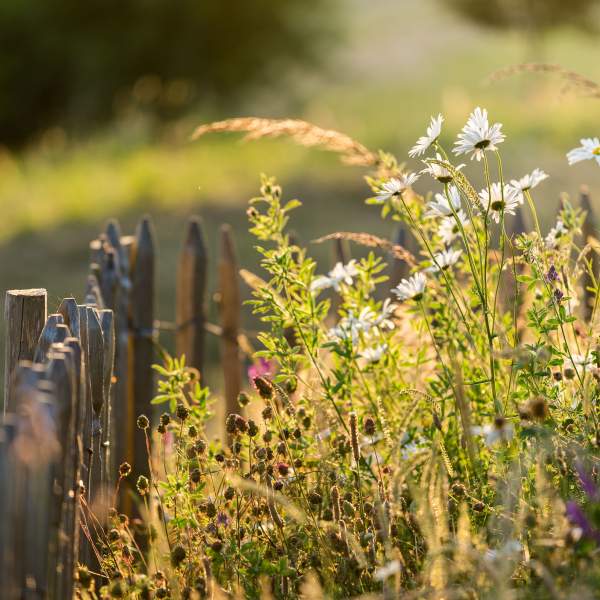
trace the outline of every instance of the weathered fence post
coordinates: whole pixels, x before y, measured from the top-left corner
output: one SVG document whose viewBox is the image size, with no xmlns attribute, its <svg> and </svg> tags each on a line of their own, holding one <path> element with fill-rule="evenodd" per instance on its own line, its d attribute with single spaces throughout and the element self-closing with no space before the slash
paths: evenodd
<svg viewBox="0 0 600 600">
<path fill-rule="evenodd" d="M 600 258 L 598 254 L 598 248 L 596 244 L 591 249 L 589 255 L 590 268 L 593 274 L 593 277 L 585 270 L 582 277 L 583 295 L 583 314 L 586 321 L 590 320 L 592 316 L 595 302 L 594 278 L 598 279 L 600 272 Z M 590 243 L 590 238 L 595 240 L 598 238 L 594 212 L 592 208 L 590 195 L 587 187 L 582 187 L 580 195 L 580 206 L 587 214 L 584 222 L 582 228 L 584 246 Z"/>
<path fill-rule="evenodd" d="M 241 365 L 238 338 L 240 323 L 240 295 L 238 270 L 232 233 L 230 225 L 222 225 L 221 230 L 221 252 L 219 260 L 219 276 L 220 306 L 222 330 L 221 351 L 222 366 L 224 377 L 225 401 L 225 418 L 228 414 L 237 412 L 238 406 L 237 398 L 241 388 Z"/>
<path fill-rule="evenodd" d="M 14 409 L 14 400 L 11 390 L 13 374 L 20 360 L 33 360 L 35 350 L 46 319 L 47 309 L 47 294 L 45 289 L 30 289 L 26 290 L 7 290 L 5 298 L 5 319 L 6 325 L 4 387 L 3 414 Z"/>
<path fill-rule="evenodd" d="M 151 403 L 154 393 L 154 372 L 152 368 L 154 361 L 154 321 L 155 277 L 155 245 L 153 228 L 149 217 L 145 217 L 138 225 L 132 263 L 131 324 L 132 329 L 133 379 L 131 388 L 133 392 L 133 413 L 128 416 L 128 436 L 133 442 L 133 458 L 132 462 L 133 472 L 137 474 L 148 474 L 148 460 L 145 439 L 141 432 L 136 432 L 136 418 L 141 414 L 147 414 L 152 408 Z"/>
<path fill-rule="evenodd" d="M 37 363 L 42 363 L 46 360 L 46 356 L 53 343 L 62 343 L 70 334 L 69 330 L 64 323 L 63 315 L 56 313 L 48 316 L 41 333 L 33 357 L 33 361 Z"/>
<path fill-rule="evenodd" d="M 200 218 L 192 217 L 188 222 L 186 235 L 179 259 L 177 275 L 176 300 L 176 352 L 178 356 L 185 355 L 187 365 L 196 368 L 202 376 L 204 363 L 205 327 L 206 314 L 205 305 L 207 270 L 207 254 Z"/>
<path fill-rule="evenodd" d="M 110 443 L 113 435 L 111 426 L 112 408 L 112 394 L 111 392 L 115 357 L 115 344 L 114 315 L 112 310 L 106 309 L 100 310 L 100 320 L 103 336 L 103 393 L 104 399 L 101 417 L 102 437 L 101 449 L 102 453 L 102 457 L 101 486 L 104 493 L 108 490 L 113 478 L 111 459 L 111 447 Z"/>
</svg>

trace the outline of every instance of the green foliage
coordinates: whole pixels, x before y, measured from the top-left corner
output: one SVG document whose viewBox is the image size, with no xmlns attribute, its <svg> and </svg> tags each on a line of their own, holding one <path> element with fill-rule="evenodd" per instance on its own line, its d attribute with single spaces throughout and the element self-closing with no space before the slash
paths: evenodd
<svg viewBox="0 0 600 600">
<path fill-rule="evenodd" d="M 281 73 L 296 67 L 315 67 L 320 61 L 324 43 L 333 39 L 331 12 L 334 0 L 288 0 L 284 2 L 233 0 L 89 0 L 85 2 L 74 0 L 4 0 L 0 5 L 0 125 L 3 143 L 20 143 L 46 127 L 67 123 L 89 128 L 114 115 L 114 109 L 130 99 L 162 116 L 174 116 L 193 101 L 222 103 L 233 102 L 254 86 L 282 79 Z"/>
<path fill-rule="evenodd" d="M 579 281 L 590 269 L 589 251 L 580 247 L 584 215 L 565 199 L 555 227 L 544 237 L 539 229 L 533 188 L 544 179 L 505 182 L 500 151 L 485 138 L 473 143 L 486 184 L 477 194 L 471 175 L 452 164 L 438 136 L 431 140 L 425 162 L 438 195 L 421 197 L 406 183 L 415 181 L 396 160 L 384 154 L 368 181 L 373 193 L 370 203 L 385 208 L 384 217 L 405 222 L 420 243 L 412 273 L 390 291 L 382 258 L 372 253 L 322 274 L 305 249 L 291 241 L 286 226 L 300 203 L 286 200 L 276 180 L 263 176 L 259 196 L 251 200 L 248 215 L 264 277 L 248 278 L 254 289 L 251 305 L 262 322 L 258 357 L 267 361 L 273 374 L 254 378 L 255 391 L 240 396 L 240 414 L 227 415 L 223 438 L 208 442 L 207 390 L 198 387 L 184 361 L 169 359 L 162 368 L 158 402 L 171 404 L 155 433 L 150 479 L 137 484 L 145 506 L 147 552 L 139 549 L 140 532 L 132 531 L 126 518 L 113 513 L 108 531 L 97 542 L 108 584 L 97 592 L 103 598 L 114 590 L 128 598 L 149 597 L 200 598 L 227 593 L 250 598 L 348 598 L 352 596 L 507 599 L 562 598 L 575 589 L 592 597 L 600 581 L 597 553 L 600 542 L 599 423 L 598 287 L 594 278 L 584 288 Z M 536 230 L 515 236 L 506 233 L 505 212 L 523 209 L 529 204 Z M 81 595 L 95 597 L 87 570 L 82 568 Z M 448 238 L 447 220 L 457 225 Z"/>
</svg>

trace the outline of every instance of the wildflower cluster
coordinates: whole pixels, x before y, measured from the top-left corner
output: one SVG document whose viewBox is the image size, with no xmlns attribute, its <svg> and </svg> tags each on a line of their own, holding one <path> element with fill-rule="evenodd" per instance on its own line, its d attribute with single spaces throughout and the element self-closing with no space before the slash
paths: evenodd
<svg viewBox="0 0 600 600">
<path fill-rule="evenodd" d="M 107 585 L 99 592 L 102 597 L 206 598 L 221 594 L 275 598 L 360 596 L 433 598 L 566 598 L 574 588 L 593 598 L 600 584 L 597 556 L 600 540 L 598 463 L 600 378 L 597 279 L 590 240 L 581 240 L 585 215 L 565 197 L 555 225 L 543 235 L 534 196 L 548 175 L 538 168 L 521 177 L 506 178 L 499 149 L 506 140 L 500 123 L 490 123 L 487 110 L 475 109 L 450 151 L 443 146 L 442 115 L 433 119 L 408 156 L 423 163 L 411 173 L 393 157 L 381 152 L 367 181 L 373 193 L 367 201 L 414 235 L 419 257 L 403 265 L 404 276 L 391 282 L 383 258 L 372 252 L 323 270 L 287 235 L 287 222 L 299 201 L 285 202 L 277 181 L 263 176 L 260 193 L 247 213 L 264 274 L 251 279 L 253 311 L 263 322 L 256 359 L 270 368 L 253 370 L 251 387 L 239 396 L 239 411 L 227 415 L 221 436 L 209 435 L 209 396 L 182 362 L 170 361 L 161 372 L 161 390 L 156 402 L 170 404 L 155 431 L 150 477 L 136 480 L 144 519 L 136 524 L 116 512 L 98 544 Z M 523 211 L 533 224 L 532 232 L 511 232 L 507 216 Z M 452 163 L 451 154 L 477 159 L 467 166 Z M 434 187 L 425 197 L 412 188 L 426 181 Z M 139 418 L 140 435 L 149 435 L 149 421 Z M 584 150 L 595 156 L 594 140 L 585 140 Z M 81 593 L 94 588 L 82 574 Z M 571 162 L 582 158 L 584 151 L 568 154 Z"/>
</svg>

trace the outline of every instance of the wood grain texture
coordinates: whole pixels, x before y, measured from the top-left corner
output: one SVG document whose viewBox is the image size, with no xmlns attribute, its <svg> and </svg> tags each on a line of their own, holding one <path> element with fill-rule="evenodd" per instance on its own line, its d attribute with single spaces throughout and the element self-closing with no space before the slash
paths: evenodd
<svg viewBox="0 0 600 600">
<path fill-rule="evenodd" d="M 206 310 L 207 253 L 202 228 L 202 221 L 196 217 L 192 217 L 188 222 L 186 234 L 179 258 L 177 275 L 176 298 L 176 321 L 177 325 L 176 340 L 176 352 L 178 356 L 185 355 L 187 365 L 197 369 L 202 376 L 204 364 L 205 332 Z"/>
<path fill-rule="evenodd" d="M 41 333 L 38 342 L 33 358 L 34 362 L 41 363 L 45 362 L 47 354 L 52 344 L 63 342 L 70 334 L 68 327 L 64 324 L 64 320 L 61 314 L 57 313 L 48 316 L 47 320 Z"/>
<path fill-rule="evenodd" d="M 20 360 L 33 360 L 36 347 L 46 321 L 47 311 L 47 293 L 45 289 L 28 289 L 26 290 L 10 290 L 6 291 L 4 311 L 6 328 L 5 341 L 5 364 L 4 377 L 3 412 L 14 410 L 14 399 L 11 395 L 12 376 Z"/>
<path fill-rule="evenodd" d="M 221 249 L 218 268 L 219 274 L 220 308 L 222 330 L 221 345 L 221 357 L 224 380 L 225 398 L 225 416 L 238 411 L 237 397 L 241 389 L 241 364 L 238 337 L 240 326 L 240 311 L 241 307 L 238 268 L 232 232 L 231 228 L 224 224 L 221 228 Z"/>
</svg>

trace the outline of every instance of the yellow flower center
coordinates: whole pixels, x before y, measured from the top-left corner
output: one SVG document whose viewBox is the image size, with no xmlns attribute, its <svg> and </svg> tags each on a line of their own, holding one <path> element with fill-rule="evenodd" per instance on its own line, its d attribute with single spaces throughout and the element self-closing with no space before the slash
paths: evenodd
<svg viewBox="0 0 600 600">
<path fill-rule="evenodd" d="M 592 150 L 592 154 L 596 155 L 600 155 L 600 146 L 599 146 Z"/>
</svg>

